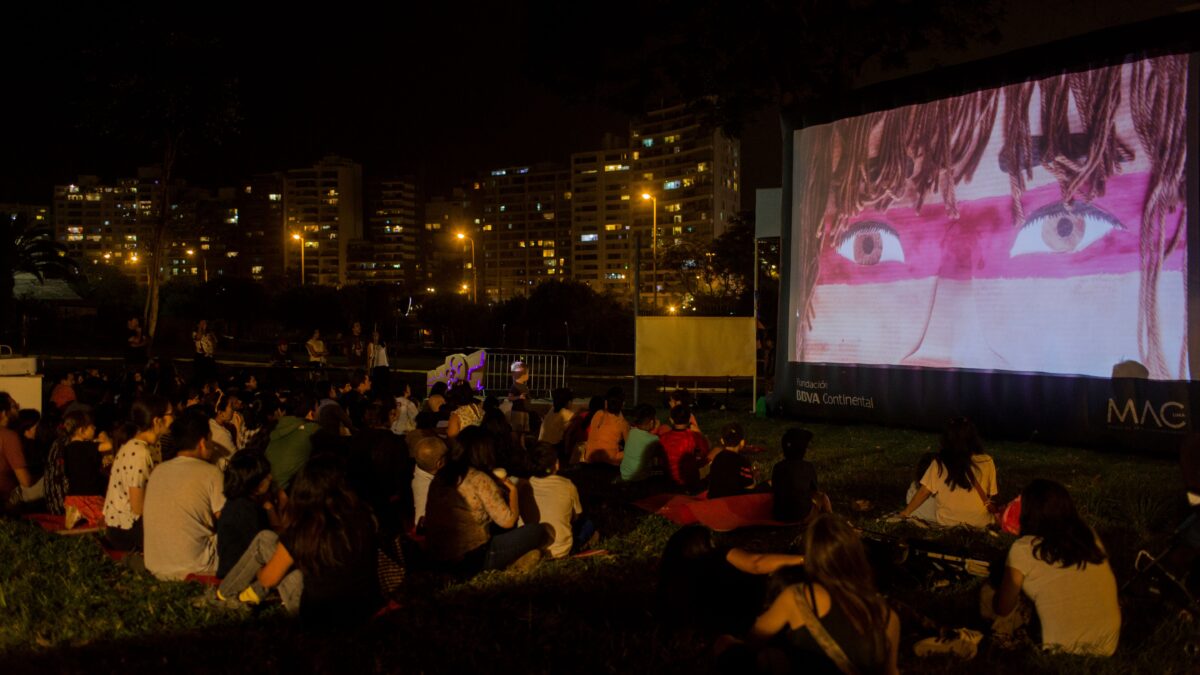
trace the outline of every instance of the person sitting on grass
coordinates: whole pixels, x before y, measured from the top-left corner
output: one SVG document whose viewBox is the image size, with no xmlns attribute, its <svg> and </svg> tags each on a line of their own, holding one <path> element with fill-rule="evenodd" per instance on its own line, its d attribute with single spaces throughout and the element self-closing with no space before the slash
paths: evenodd
<svg viewBox="0 0 1200 675">
<path fill-rule="evenodd" d="M 952 419 L 942 434 L 940 451 L 919 482 L 921 487 L 898 517 L 904 519 L 911 517 L 926 500 L 934 498 L 936 506 L 936 523 L 945 526 L 962 525 L 977 528 L 985 528 L 995 522 L 990 510 L 991 501 L 998 492 L 996 466 L 991 457 L 983 452 L 982 443 L 973 424 L 964 417 Z"/>
<path fill-rule="evenodd" d="M 773 519 L 785 522 L 799 522 L 809 520 L 816 514 L 832 510 L 828 496 L 818 491 L 817 477 L 814 465 L 805 459 L 812 436 L 810 431 L 797 427 L 793 427 L 784 432 L 781 443 L 784 459 L 777 463 L 773 469 L 771 482 L 773 495 Z"/>
<path fill-rule="evenodd" d="M 430 485 L 425 514 L 425 532 L 431 558 L 462 575 L 469 576 L 482 571 L 509 568 L 526 569 L 538 564 L 544 531 L 540 524 L 532 523 L 518 528 L 519 498 L 516 486 L 511 482 L 495 475 L 495 454 L 493 438 L 480 427 L 468 427 L 458 436 L 459 447 L 451 454 Z M 492 524 L 506 532 L 492 535 Z"/>
<path fill-rule="evenodd" d="M 183 411 L 170 427 L 175 446 L 175 455 L 156 467 L 146 486 L 144 508 L 145 568 L 161 580 L 181 580 L 190 574 L 213 575 L 217 569 L 216 523 L 225 504 L 223 477 L 219 469 L 211 462 L 213 450 L 209 420 L 200 409 L 194 408 Z"/>
<path fill-rule="evenodd" d="M 218 565 L 216 574 L 217 578 L 224 578 L 246 551 L 260 531 L 277 529 L 281 523 L 271 499 L 271 485 L 270 463 L 259 453 L 244 452 L 236 455 L 230 460 L 223 478 L 223 486 L 226 503 L 217 524 Z"/>
<path fill-rule="evenodd" d="M 282 527 L 279 534 L 269 530 L 260 531 L 243 555 L 225 577 L 214 596 L 219 602 L 232 604 L 237 601 L 253 605 L 261 603 L 272 589 L 277 591 L 287 612 L 300 615 L 302 621 L 331 627 L 365 620 L 374 614 L 382 604 L 377 578 L 378 539 L 376 522 L 370 509 L 347 488 L 341 460 L 331 455 L 313 456 L 295 477 L 289 499 L 283 510 Z"/>
<path fill-rule="evenodd" d="M 930 465 L 939 453 L 928 452 L 922 455 L 918 461 L 914 475 L 905 497 L 906 504 L 912 501 L 922 487 L 920 482 L 928 470 Z M 912 517 L 922 522 L 937 522 L 937 505 L 935 499 L 928 499 L 912 513 Z"/>
<path fill-rule="evenodd" d="M 743 549 L 715 545 L 711 531 L 700 525 L 688 525 L 681 528 L 670 537 L 663 550 L 657 593 L 657 601 L 660 617 L 670 625 L 690 624 L 717 632 L 741 634 L 747 631 L 762 608 L 767 586 L 766 577 L 788 566 L 804 565 L 804 555 L 765 553 L 756 553 Z"/>
<path fill-rule="evenodd" d="M 453 410 L 449 415 L 449 423 L 447 429 L 447 435 L 450 439 L 454 439 L 466 428 L 480 425 L 484 420 L 484 409 L 476 399 L 475 392 L 467 382 L 459 382 L 448 393 L 447 402 L 453 406 Z"/>
<path fill-rule="evenodd" d="M 270 428 L 265 454 L 270 463 L 274 484 L 280 489 L 287 490 L 293 478 L 308 460 L 313 450 L 312 436 L 320 426 L 307 418 L 312 414 L 311 399 L 303 395 L 295 395 L 288 402 L 288 414 L 279 417 Z"/>
<path fill-rule="evenodd" d="M 629 423 L 623 418 L 624 394 L 620 387 L 614 387 L 606 394 L 605 409 L 592 415 L 589 424 L 585 456 L 586 462 L 614 465 L 620 465 L 623 455 L 622 444 L 627 440 L 629 432 Z"/>
<path fill-rule="evenodd" d="M 567 426 L 575 413 L 569 408 L 574 396 L 569 388 L 557 388 L 552 393 L 553 411 L 545 417 L 540 426 L 538 441 L 549 443 L 562 450 L 562 443 Z"/>
<path fill-rule="evenodd" d="M 604 410 L 606 402 L 604 396 L 593 396 L 589 401 L 588 409 L 575 414 L 570 420 L 564 430 L 563 441 L 563 453 L 569 463 L 586 461 L 586 446 L 588 438 L 590 422 L 595 415 Z"/>
<path fill-rule="evenodd" d="M 518 485 L 521 516 L 526 523 L 541 523 L 547 526 L 554 536 L 546 549 L 550 558 L 562 558 L 587 545 L 596 533 L 595 528 L 590 520 L 579 518 L 583 510 L 577 488 L 570 479 L 558 475 L 559 461 L 554 445 L 540 442 L 533 450 L 534 476 L 520 481 Z"/>
<path fill-rule="evenodd" d="M 634 424 L 630 431 L 624 447 L 624 451 L 620 467 L 622 481 L 629 482 L 640 481 L 648 478 L 653 467 L 655 458 L 661 451 L 659 437 L 650 431 L 658 425 L 654 408 L 648 404 L 639 404 L 633 411 Z"/>
<path fill-rule="evenodd" d="M 782 634 L 785 647 L 782 654 L 776 653 L 788 662 L 785 672 L 831 672 L 898 673 L 897 663 L 900 632 L 900 621 L 875 588 L 872 569 L 859 536 L 847 521 L 831 514 L 822 514 L 807 528 L 804 539 L 806 582 L 786 587 L 756 620 L 747 637 L 751 645 L 762 645 Z M 814 627 L 828 636 L 848 662 L 841 667 L 829 655 L 829 651 L 814 635 Z"/>
<path fill-rule="evenodd" d="M 441 415 L 442 420 L 446 418 L 441 409 L 447 402 L 446 395 L 448 391 L 448 384 L 442 380 L 434 383 L 429 392 L 429 396 L 424 401 L 421 407 L 422 411 L 432 412 L 436 415 Z"/>
<path fill-rule="evenodd" d="M 673 423 L 671 430 L 664 433 L 660 432 L 659 437 L 667 462 L 668 473 L 674 482 L 688 491 L 695 491 L 699 489 L 710 458 L 710 447 L 704 436 L 690 429 L 691 411 L 686 405 L 678 405 L 669 412 Z"/>
<path fill-rule="evenodd" d="M 423 529 L 423 523 L 426 513 L 428 496 L 431 484 L 435 476 L 445 464 L 448 448 L 444 442 L 436 436 L 421 436 L 411 447 L 410 451 L 415 461 L 411 486 L 414 509 L 414 529 Z"/>
<path fill-rule="evenodd" d="M 151 395 L 134 402 L 130 412 L 130 426 L 122 428 L 121 437 L 131 436 L 121 445 L 111 469 L 103 510 L 106 527 L 106 539 L 111 548 L 122 551 L 141 550 L 143 543 L 143 526 L 142 517 L 146 485 L 156 462 L 156 453 L 151 448 L 169 428 L 174 419 L 172 407 L 165 397 Z"/>
<path fill-rule="evenodd" d="M 753 491 L 756 484 L 753 464 L 740 452 L 745 446 L 745 434 L 740 424 L 733 422 L 724 426 L 721 435 L 721 444 L 712 460 L 709 475 L 709 484 L 708 497 L 712 499 L 747 494 Z"/>
<path fill-rule="evenodd" d="M 1033 602 L 1041 625 L 1042 647 L 1049 650 L 1088 656 L 1111 656 L 1117 649 L 1121 623 L 1116 581 L 1105 550 L 1096 534 L 1079 516 L 1065 487 L 1054 481 L 1038 479 L 1031 482 L 1021 494 L 1020 536 L 1009 549 L 1003 579 L 990 606 L 984 601 L 984 618 L 1005 617 L 1014 613 L 1023 594 Z"/>
<path fill-rule="evenodd" d="M 694 405 L 694 401 L 690 392 L 684 388 L 677 388 L 668 395 L 668 413 L 676 407 L 681 405 L 687 407 L 689 411 L 693 409 Z M 702 435 L 701 429 L 694 415 L 695 414 L 689 414 L 689 428 L 690 430 Z M 660 436 L 673 428 L 674 423 L 669 416 L 667 422 L 658 427 L 658 433 Z"/>
<path fill-rule="evenodd" d="M 8 504 L 13 493 L 20 488 L 32 488 L 35 482 L 29 469 L 20 434 L 10 428 L 18 417 L 19 405 L 7 392 L 0 392 L 0 511 L 4 510 Z"/>
<path fill-rule="evenodd" d="M 107 487 L 107 477 L 104 472 L 102 454 L 113 451 L 112 442 L 105 433 L 96 434 L 96 428 L 89 413 L 82 410 L 76 410 L 64 416 L 60 427 L 61 437 L 51 446 L 45 477 L 47 510 L 53 514 L 64 514 L 66 496 L 102 496 Z"/>
</svg>

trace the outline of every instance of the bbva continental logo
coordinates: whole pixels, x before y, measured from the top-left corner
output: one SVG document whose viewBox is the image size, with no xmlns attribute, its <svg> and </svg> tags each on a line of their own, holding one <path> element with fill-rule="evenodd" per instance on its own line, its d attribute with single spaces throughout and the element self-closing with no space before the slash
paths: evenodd
<svg viewBox="0 0 1200 675">
<path fill-rule="evenodd" d="M 1110 398 L 1107 405 L 1107 422 L 1110 426 L 1143 427 L 1177 430 L 1187 428 L 1187 409 L 1183 403 L 1176 401 L 1170 401 L 1157 405 L 1146 399 L 1140 406 L 1134 399 L 1126 399 L 1122 405 Z"/>
</svg>

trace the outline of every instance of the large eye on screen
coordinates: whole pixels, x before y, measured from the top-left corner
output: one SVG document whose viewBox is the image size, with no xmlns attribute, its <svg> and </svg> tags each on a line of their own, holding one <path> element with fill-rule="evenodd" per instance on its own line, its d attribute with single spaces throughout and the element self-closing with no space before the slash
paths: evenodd
<svg viewBox="0 0 1200 675">
<path fill-rule="evenodd" d="M 1032 213 L 1019 232 L 1010 251 L 1010 257 L 1039 253 L 1050 253 L 1067 254 L 1082 251 L 1114 229 L 1124 229 L 1120 222 L 1110 215 L 1091 205 L 1078 205 L 1071 209 L 1060 203 L 1045 206 Z"/>
<path fill-rule="evenodd" d="M 904 253 L 897 234 L 894 229 L 887 224 L 875 221 L 863 221 L 850 226 L 837 242 L 836 250 L 839 255 L 859 265 L 869 266 L 888 261 L 904 262 Z"/>
</svg>

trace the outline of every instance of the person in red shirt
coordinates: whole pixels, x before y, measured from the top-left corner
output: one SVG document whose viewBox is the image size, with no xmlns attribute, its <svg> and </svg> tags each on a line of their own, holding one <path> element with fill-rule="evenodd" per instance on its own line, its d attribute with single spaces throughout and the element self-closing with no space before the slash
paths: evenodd
<svg viewBox="0 0 1200 675">
<path fill-rule="evenodd" d="M 0 392 L 0 511 L 7 505 L 13 491 L 18 487 L 31 488 L 34 484 L 33 476 L 28 469 L 20 435 L 9 427 L 18 415 L 20 406 L 7 392 Z"/>
<path fill-rule="evenodd" d="M 670 430 L 658 435 L 667 459 L 668 472 L 673 481 L 690 491 L 698 490 L 702 476 L 702 468 L 706 467 L 711 459 L 709 444 L 703 435 L 690 429 L 691 411 L 687 405 L 676 405 L 670 412 L 672 426 Z"/>
<path fill-rule="evenodd" d="M 63 410 L 67 405 L 76 400 L 76 394 L 74 390 L 75 380 L 74 372 L 67 372 L 62 375 L 58 381 L 51 394 L 50 399 L 51 403 L 59 410 Z"/>
</svg>

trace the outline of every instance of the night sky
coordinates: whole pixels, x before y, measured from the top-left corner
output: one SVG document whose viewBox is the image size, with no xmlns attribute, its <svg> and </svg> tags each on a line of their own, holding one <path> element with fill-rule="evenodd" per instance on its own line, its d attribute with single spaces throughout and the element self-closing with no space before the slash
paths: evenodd
<svg viewBox="0 0 1200 675">
<path fill-rule="evenodd" d="M 570 152 L 596 148 L 604 132 L 627 132 L 629 101 L 573 101 L 548 86 L 537 63 L 563 56 L 553 51 L 574 44 L 570 58 L 605 59 L 606 50 L 635 48 L 611 36 L 630 16 L 618 5 L 594 5 L 598 17 L 555 16 L 561 5 L 534 3 L 456 5 L 383 14 L 377 10 L 330 4 L 320 11 L 281 5 L 276 16 L 250 16 L 197 4 L 209 13 L 183 17 L 138 19 L 139 10 L 106 11 L 94 4 L 81 11 L 59 6 L 11 17 L 0 45 L 8 83 L 2 106 L 5 160 L 0 168 L 0 201 L 49 202 L 53 184 L 69 182 L 81 173 L 109 179 L 133 174 L 137 166 L 155 163 L 159 154 L 144 143 L 100 136 L 91 113 L 108 77 L 137 70 L 155 57 L 143 51 L 148 35 L 181 30 L 219 40 L 219 56 L 180 77 L 235 76 L 240 118 L 236 133 L 219 146 L 194 147 L 180 159 L 178 173 L 193 183 L 210 187 L 229 185 L 254 173 L 308 165 L 328 152 L 361 160 L 368 175 L 410 173 L 436 193 L 482 169 L 566 158 Z M 1126 21 L 1169 13 L 1188 2 L 1154 0 L 1138 3 L 1010 0 L 999 45 L 980 45 L 968 54 L 925 53 L 913 59 L 914 70 L 999 52 Z M 779 125 L 775 111 L 765 110 L 748 121 L 743 138 L 743 206 L 752 208 L 754 188 L 779 185 Z M 886 75 L 867 71 L 864 81 Z M 570 31 L 548 39 L 547 31 Z"/>
</svg>

